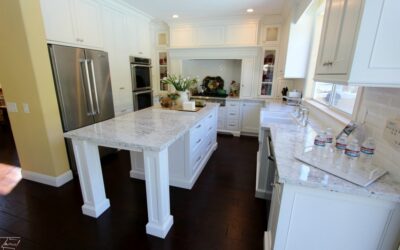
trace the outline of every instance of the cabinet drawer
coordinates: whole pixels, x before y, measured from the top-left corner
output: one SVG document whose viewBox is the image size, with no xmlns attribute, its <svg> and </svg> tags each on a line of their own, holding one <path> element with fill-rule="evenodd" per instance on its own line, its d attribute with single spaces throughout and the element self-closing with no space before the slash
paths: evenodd
<svg viewBox="0 0 400 250">
<path fill-rule="evenodd" d="M 231 119 L 239 119 L 239 111 L 234 110 L 230 110 L 227 112 L 227 116 L 226 116 L 228 120 Z"/>
<path fill-rule="evenodd" d="M 190 131 L 189 139 L 190 141 L 189 146 L 190 144 L 190 152 L 195 152 L 201 145 L 205 138 L 203 138 L 207 132 L 208 127 L 207 129 L 208 124 L 206 118 L 204 118 L 204 119 L 197 123 Z"/>
<path fill-rule="evenodd" d="M 193 174 L 197 169 L 202 161 L 204 157 L 204 151 L 202 150 L 198 150 L 196 153 L 192 154 L 191 158 L 190 159 L 190 164 L 192 171 Z"/>
<path fill-rule="evenodd" d="M 227 122 L 226 126 L 227 130 L 233 130 L 237 131 L 240 130 L 239 121 L 240 120 L 234 119 L 228 119 Z"/>
<path fill-rule="evenodd" d="M 239 102 L 226 102 L 226 106 L 228 109 L 228 111 L 235 111 L 239 112 L 240 104 Z"/>
</svg>

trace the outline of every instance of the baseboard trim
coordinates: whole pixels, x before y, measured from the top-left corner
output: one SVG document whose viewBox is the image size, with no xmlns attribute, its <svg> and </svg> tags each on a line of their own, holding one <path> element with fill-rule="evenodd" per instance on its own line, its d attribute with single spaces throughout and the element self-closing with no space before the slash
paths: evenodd
<svg viewBox="0 0 400 250">
<path fill-rule="evenodd" d="M 22 178 L 28 180 L 32 181 L 51 186 L 56 187 L 60 187 L 66 183 L 73 179 L 73 175 L 71 171 L 72 170 L 69 170 L 63 174 L 56 177 L 46 175 L 26 170 L 22 170 L 21 173 L 22 174 Z"/>
</svg>

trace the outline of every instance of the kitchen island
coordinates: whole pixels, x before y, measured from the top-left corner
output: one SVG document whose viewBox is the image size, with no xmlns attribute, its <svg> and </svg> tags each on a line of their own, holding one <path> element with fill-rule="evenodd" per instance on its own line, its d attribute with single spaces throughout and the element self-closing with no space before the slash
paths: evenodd
<svg viewBox="0 0 400 250">
<path fill-rule="evenodd" d="M 102 146 L 127 150 L 138 153 L 142 158 L 143 162 L 147 201 L 148 217 L 149 221 L 146 226 L 146 233 L 159 237 L 164 238 L 173 224 L 173 218 L 170 213 L 169 182 L 169 170 L 174 167 L 169 160 L 172 151 L 185 156 L 190 167 L 197 166 L 195 176 L 190 180 L 195 181 L 205 163 L 205 147 L 208 151 L 206 155 L 209 157 L 217 145 L 216 140 L 216 124 L 219 104 L 208 104 L 198 112 L 184 112 L 153 107 L 134 112 L 102 122 L 65 133 L 64 137 L 72 139 L 73 146 L 84 203 L 82 207 L 83 214 L 97 218 L 110 206 L 110 200 L 106 198 L 99 154 L 97 146 Z M 168 150 L 183 138 L 191 138 L 191 148 L 180 150 Z M 204 140 L 211 137 L 211 144 L 209 140 Z M 136 161 L 132 159 L 132 164 Z"/>
<path fill-rule="evenodd" d="M 398 248 L 400 241 L 400 183 L 389 174 L 384 176 L 365 188 L 351 183 L 321 170 L 310 166 L 294 159 L 295 151 L 300 147 L 306 148 L 312 146 L 316 133 L 321 126 L 313 120 L 305 128 L 299 125 L 290 118 L 291 107 L 279 104 L 270 104 L 261 111 L 260 122 L 261 129 L 260 138 L 261 145 L 268 144 L 268 155 L 271 155 L 272 164 L 258 164 L 258 177 L 266 175 L 262 171 L 271 172 L 261 168 L 266 166 L 274 168 L 273 175 L 266 180 L 272 182 L 259 185 L 262 180 L 257 181 L 256 193 L 263 186 L 268 188 L 273 187 L 271 204 L 267 231 L 265 237 L 265 249 L 272 249 L 276 250 L 285 249 L 331 250 L 338 249 L 358 250 L 376 249 L 393 250 Z M 261 158 L 263 152 L 259 152 Z"/>
</svg>

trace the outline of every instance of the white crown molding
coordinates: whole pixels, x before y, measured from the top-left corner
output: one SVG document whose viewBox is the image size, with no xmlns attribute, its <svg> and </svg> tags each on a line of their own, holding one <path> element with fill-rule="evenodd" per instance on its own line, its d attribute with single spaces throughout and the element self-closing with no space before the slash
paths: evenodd
<svg viewBox="0 0 400 250">
<path fill-rule="evenodd" d="M 24 179 L 32 181 L 51 186 L 56 187 L 60 187 L 74 178 L 71 171 L 69 170 L 61 175 L 60 175 L 56 177 L 42 174 L 22 169 L 21 173 L 23 178 Z"/>
</svg>

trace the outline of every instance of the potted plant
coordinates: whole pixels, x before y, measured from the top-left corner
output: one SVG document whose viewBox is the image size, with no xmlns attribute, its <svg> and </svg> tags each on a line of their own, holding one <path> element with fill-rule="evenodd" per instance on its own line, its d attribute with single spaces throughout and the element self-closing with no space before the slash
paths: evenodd
<svg viewBox="0 0 400 250">
<path fill-rule="evenodd" d="M 197 84 L 197 78 L 183 77 L 180 74 L 179 76 L 173 75 L 168 75 L 167 77 L 163 78 L 162 82 L 166 84 L 172 85 L 175 89 L 179 97 L 176 101 L 177 106 L 182 106 L 182 102 L 189 101 L 188 93 L 188 89 L 190 89 L 193 85 Z"/>
</svg>

